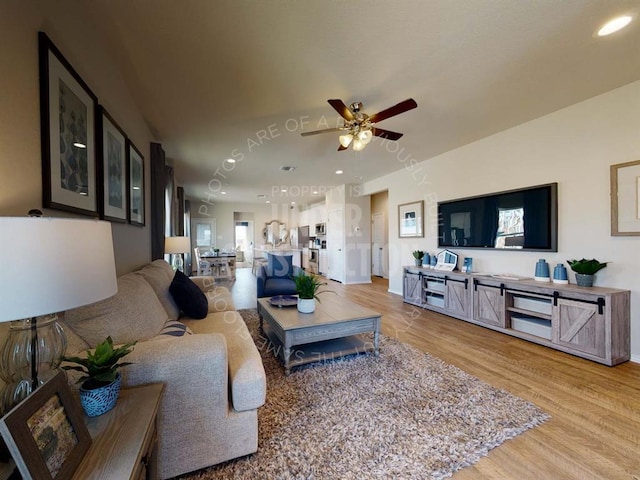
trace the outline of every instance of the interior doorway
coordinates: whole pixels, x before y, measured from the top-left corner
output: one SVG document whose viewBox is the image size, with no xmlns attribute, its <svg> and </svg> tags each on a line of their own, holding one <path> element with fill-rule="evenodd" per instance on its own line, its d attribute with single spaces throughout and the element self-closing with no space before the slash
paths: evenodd
<svg viewBox="0 0 640 480">
<path fill-rule="evenodd" d="M 371 275 L 388 279 L 389 277 L 389 234 L 388 195 L 388 191 L 384 191 L 371 195 L 371 220 L 372 224 L 371 245 Z"/>
<path fill-rule="evenodd" d="M 251 220 L 235 220 L 235 230 L 234 235 L 235 239 L 236 259 L 237 262 L 252 262 L 253 250 L 254 226 L 254 222 Z"/>
</svg>

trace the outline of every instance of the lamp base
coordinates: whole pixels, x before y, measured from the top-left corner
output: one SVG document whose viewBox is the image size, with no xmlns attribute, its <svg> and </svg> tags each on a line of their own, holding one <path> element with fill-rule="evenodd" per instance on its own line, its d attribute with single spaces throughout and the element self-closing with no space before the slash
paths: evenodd
<svg viewBox="0 0 640 480">
<path fill-rule="evenodd" d="M 65 352 L 67 344 L 63 329 L 57 322 L 57 314 L 29 319 L 19 320 L 11 322 L 9 334 L 0 353 L 0 377 L 4 380 L 5 384 L 0 391 L 0 409 L 3 414 L 29 395 L 37 388 L 57 374 Z"/>
<path fill-rule="evenodd" d="M 173 254 L 172 263 L 172 267 L 174 271 L 178 271 L 178 270 L 182 272 L 184 271 L 184 263 L 181 254 Z"/>
</svg>

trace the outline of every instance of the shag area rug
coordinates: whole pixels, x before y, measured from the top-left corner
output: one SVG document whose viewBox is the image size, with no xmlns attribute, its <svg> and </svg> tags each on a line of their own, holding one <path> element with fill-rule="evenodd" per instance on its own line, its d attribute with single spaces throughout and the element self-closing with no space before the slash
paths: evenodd
<svg viewBox="0 0 640 480">
<path fill-rule="evenodd" d="M 258 335 L 258 317 L 255 309 L 240 310 L 261 352 L 267 377 L 266 403 L 259 411 L 259 445 L 257 453 L 203 470 L 186 477 L 190 480 L 229 479 L 356 479 L 365 478 L 440 479 L 476 462 L 491 449 L 546 420 L 548 416 L 532 404 L 487 384 L 457 368 L 397 340 L 381 335 L 379 357 L 367 354 L 314 364 L 293 370 L 286 378 L 282 365 L 275 358 L 269 342 Z"/>
</svg>

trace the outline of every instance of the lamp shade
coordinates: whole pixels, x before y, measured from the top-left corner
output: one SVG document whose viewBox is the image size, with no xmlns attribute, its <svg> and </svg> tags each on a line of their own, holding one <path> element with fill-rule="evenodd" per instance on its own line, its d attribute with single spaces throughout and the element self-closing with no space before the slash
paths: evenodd
<svg viewBox="0 0 640 480">
<path fill-rule="evenodd" d="M 117 293 L 117 284 L 111 228 L 111 224 L 105 221 L 43 217 L 0 217 L 0 250 L 2 257 L 2 267 L 0 271 L 0 323 L 54 313 L 103 300 Z"/>
<path fill-rule="evenodd" d="M 190 251 L 191 247 L 190 238 L 186 236 L 174 236 L 172 237 L 165 237 L 165 254 L 173 254 L 186 253 Z"/>
</svg>

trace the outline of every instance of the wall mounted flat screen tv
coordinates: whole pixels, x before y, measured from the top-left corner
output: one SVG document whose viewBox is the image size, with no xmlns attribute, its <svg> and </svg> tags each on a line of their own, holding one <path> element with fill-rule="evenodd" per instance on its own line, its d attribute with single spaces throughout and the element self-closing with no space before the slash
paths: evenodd
<svg viewBox="0 0 640 480">
<path fill-rule="evenodd" d="M 439 234 L 438 246 L 445 248 L 485 248 L 515 250 L 557 251 L 557 182 L 514 190 L 442 202 L 438 203 Z"/>
</svg>

